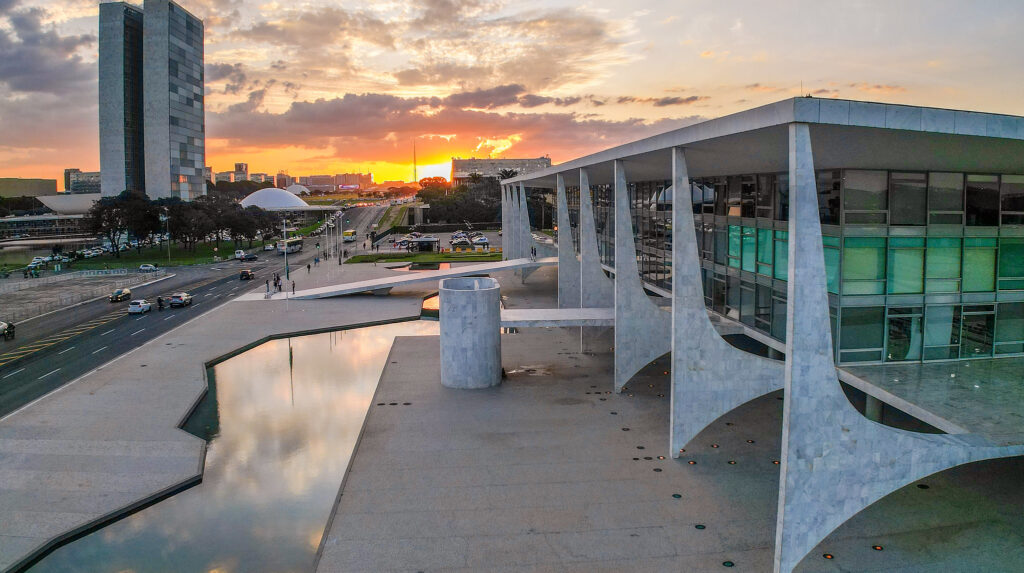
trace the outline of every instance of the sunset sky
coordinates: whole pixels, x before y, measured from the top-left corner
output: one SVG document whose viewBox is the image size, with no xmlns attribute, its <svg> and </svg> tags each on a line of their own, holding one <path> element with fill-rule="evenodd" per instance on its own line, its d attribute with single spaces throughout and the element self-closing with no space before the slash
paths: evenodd
<svg viewBox="0 0 1024 573">
<path fill-rule="evenodd" d="M 342 1 L 179 0 L 206 23 L 207 163 L 217 171 L 229 170 L 234 162 L 248 162 L 251 172 L 306 174 L 372 171 L 377 179 L 412 179 L 412 146 L 415 139 L 421 176 L 448 175 L 451 156 L 549 157 L 556 163 L 626 141 L 800 94 L 833 97 L 945 107 L 1024 115 L 1024 1 L 755 1 L 637 0 L 542 1 L 432 0 Z M 96 0 L 0 0 L 0 176 L 56 178 L 60 189 L 65 166 L 98 171 Z"/>
</svg>

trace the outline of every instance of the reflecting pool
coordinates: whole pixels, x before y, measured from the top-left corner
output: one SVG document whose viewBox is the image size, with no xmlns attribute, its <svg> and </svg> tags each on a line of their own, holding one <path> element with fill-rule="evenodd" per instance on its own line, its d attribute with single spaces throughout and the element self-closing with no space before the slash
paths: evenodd
<svg viewBox="0 0 1024 573">
<path fill-rule="evenodd" d="M 58 549 L 32 568 L 31 572 L 70 571 L 160 572 L 173 571 L 265 572 L 311 571 L 318 545 L 395 336 L 437 335 L 438 322 L 414 321 L 270 341 L 213 367 L 211 393 L 190 420 L 187 429 L 209 439 L 204 482 Z"/>
</svg>

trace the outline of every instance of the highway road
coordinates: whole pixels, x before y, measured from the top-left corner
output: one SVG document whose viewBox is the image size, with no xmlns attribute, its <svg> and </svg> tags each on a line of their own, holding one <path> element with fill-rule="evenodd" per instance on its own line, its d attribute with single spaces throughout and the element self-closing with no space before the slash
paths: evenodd
<svg viewBox="0 0 1024 573">
<path fill-rule="evenodd" d="M 114 303 L 100 300 L 41 318 L 38 327 L 28 321 L 24 327 L 56 330 L 11 350 L 0 345 L 0 388 L 0 416 L 4 416 L 158 336 L 243 293 L 265 289 L 265 281 L 277 273 L 284 274 L 284 259 L 275 253 L 260 253 L 260 260 L 250 263 L 230 261 L 208 266 L 204 270 L 186 269 L 174 278 L 143 287 L 133 288 L 133 298 L 145 297 L 155 304 L 153 310 L 142 315 L 127 315 L 128 302 Z M 359 241 L 347 245 L 352 256 L 371 226 L 384 211 L 382 207 L 353 208 L 345 213 L 346 228 L 357 230 Z M 188 307 L 156 311 L 155 299 L 182 290 L 192 293 L 194 303 Z M 302 252 L 289 257 L 289 266 L 294 270 L 306 265 L 317 255 L 315 244 L 319 241 L 326 248 L 326 237 L 307 238 Z M 254 281 L 239 281 L 238 270 L 249 267 L 257 274 Z M 18 325 L 19 340 L 24 328 Z"/>
</svg>

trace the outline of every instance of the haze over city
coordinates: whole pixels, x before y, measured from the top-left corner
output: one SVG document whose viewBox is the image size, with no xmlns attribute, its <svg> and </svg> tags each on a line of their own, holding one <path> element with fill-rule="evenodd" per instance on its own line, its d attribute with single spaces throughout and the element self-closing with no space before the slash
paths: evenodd
<svg viewBox="0 0 1024 573">
<path fill-rule="evenodd" d="M 321 173 L 373 172 L 377 180 L 412 180 L 412 146 L 416 140 L 420 176 L 448 176 L 451 157 L 549 157 L 556 163 L 631 140 L 800 94 L 1023 114 L 1021 74 L 997 72 L 1024 67 L 1019 34 L 1024 8 L 1018 1 L 986 2 L 984 10 L 965 11 L 962 2 L 793 2 L 770 6 L 760 2 L 640 2 L 623 12 L 621 2 L 491 2 L 483 0 L 265 2 L 261 0 L 192 0 L 182 5 L 205 21 L 207 164 L 220 171 L 243 159 L 253 172 Z M 0 177 L 55 177 L 69 164 L 97 170 L 97 1 L 0 0 L 0 114 L 6 126 L 0 137 Z"/>
</svg>

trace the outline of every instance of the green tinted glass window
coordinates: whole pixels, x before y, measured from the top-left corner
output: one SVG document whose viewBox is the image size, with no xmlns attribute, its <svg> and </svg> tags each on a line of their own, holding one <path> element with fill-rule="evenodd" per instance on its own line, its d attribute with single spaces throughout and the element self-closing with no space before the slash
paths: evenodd
<svg viewBox="0 0 1024 573">
<path fill-rule="evenodd" d="M 739 268 L 742 249 L 742 238 L 741 227 L 736 225 L 730 225 L 728 228 L 728 266 Z"/>
<path fill-rule="evenodd" d="M 960 341 L 960 306 L 928 306 L 925 314 L 924 359 L 941 359 L 958 358 Z"/>
<path fill-rule="evenodd" d="M 840 350 L 872 350 L 871 352 L 841 353 L 841 361 L 845 362 L 868 361 L 880 360 L 884 341 L 885 313 L 884 307 L 868 307 L 864 308 L 850 307 L 845 307 L 841 309 L 840 332 Z"/>
<path fill-rule="evenodd" d="M 924 239 L 913 237 L 894 237 L 889 239 L 888 274 L 888 293 L 893 294 L 911 294 L 923 292 L 924 258 Z"/>
<path fill-rule="evenodd" d="M 929 238 L 927 242 L 926 269 L 926 292 L 959 292 L 959 281 L 961 269 L 961 259 L 962 251 L 960 238 Z"/>
<path fill-rule="evenodd" d="M 1019 290 L 1024 289 L 1024 238 L 1002 238 L 999 243 L 999 261 L 998 265 L 999 285 L 1000 290 Z"/>
<path fill-rule="evenodd" d="M 742 269 L 746 271 L 756 272 L 757 243 L 757 229 L 750 227 L 742 227 Z"/>
<path fill-rule="evenodd" d="M 996 238 L 966 238 L 964 242 L 963 267 L 963 284 L 962 288 L 964 292 L 989 292 L 995 290 L 996 261 Z"/>
<path fill-rule="evenodd" d="M 855 295 L 860 294 L 883 294 L 886 275 L 886 239 L 873 237 L 849 237 L 844 240 L 843 261 L 843 294 Z"/>
<path fill-rule="evenodd" d="M 772 230 L 768 229 L 757 229 L 757 272 L 768 276 L 772 276 L 773 251 Z"/>
<path fill-rule="evenodd" d="M 775 231 L 775 254 L 774 275 L 775 279 L 786 280 L 788 275 L 788 231 Z"/>
</svg>

